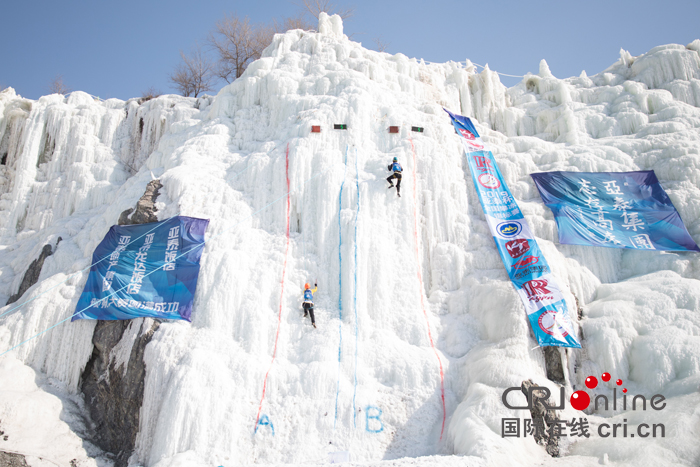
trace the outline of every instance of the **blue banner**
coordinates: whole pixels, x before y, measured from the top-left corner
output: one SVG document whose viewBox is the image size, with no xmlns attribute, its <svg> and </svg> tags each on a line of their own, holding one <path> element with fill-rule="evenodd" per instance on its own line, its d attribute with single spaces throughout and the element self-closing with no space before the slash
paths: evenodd
<svg viewBox="0 0 700 467">
<path fill-rule="evenodd" d="M 112 226 L 103 240 L 95 249 L 92 266 L 85 287 L 77 305 L 72 321 L 79 319 L 118 320 L 145 317 L 164 319 L 176 319 L 190 321 L 193 300 L 200 268 L 199 262 L 202 254 L 205 232 L 210 220 L 179 216 L 156 223 L 122 226 Z"/>
<path fill-rule="evenodd" d="M 581 347 L 574 334 L 574 329 L 569 317 L 567 305 L 559 288 L 551 275 L 551 271 L 528 225 L 504 180 L 491 152 L 487 151 L 470 119 L 447 111 L 464 146 L 474 185 L 504 265 L 525 307 L 532 328 L 539 344 L 545 346 Z"/>
<path fill-rule="evenodd" d="M 687 251 L 700 251 L 697 245 L 690 236 L 673 204 L 659 183 L 654 171 L 637 171 L 633 172 L 552 172 L 531 174 L 544 202 L 553 212 L 557 223 L 560 243 L 567 244 L 648 250 Z"/>
</svg>

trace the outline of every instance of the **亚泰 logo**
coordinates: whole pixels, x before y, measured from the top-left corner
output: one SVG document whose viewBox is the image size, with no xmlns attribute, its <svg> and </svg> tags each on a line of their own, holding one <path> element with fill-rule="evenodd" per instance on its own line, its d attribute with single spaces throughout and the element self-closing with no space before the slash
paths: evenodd
<svg viewBox="0 0 700 467">
<path fill-rule="evenodd" d="M 516 236 L 522 231 L 522 227 L 520 223 L 514 221 L 512 222 L 506 222 L 499 224 L 496 228 L 497 232 L 502 236 L 507 238 Z"/>
</svg>

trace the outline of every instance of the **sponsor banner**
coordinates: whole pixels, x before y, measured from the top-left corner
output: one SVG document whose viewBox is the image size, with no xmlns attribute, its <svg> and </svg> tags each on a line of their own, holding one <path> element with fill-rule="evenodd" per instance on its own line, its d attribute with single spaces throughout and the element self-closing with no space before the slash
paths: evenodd
<svg viewBox="0 0 700 467">
<path fill-rule="evenodd" d="M 558 229 L 560 243 L 581 245 L 648 250 L 684 251 L 700 251 L 696 243 L 690 236 L 673 204 L 659 183 L 654 171 L 638 171 L 634 172 L 552 172 L 531 174 L 544 202 L 554 213 Z"/>
<path fill-rule="evenodd" d="M 491 152 L 486 150 L 473 124 L 468 118 L 448 112 L 464 146 L 473 181 L 487 221 L 508 274 L 523 302 L 536 338 L 541 346 L 559 346 L 580 348 L 574 330 L 563 295 L 551 275 L 551 271 L 526 221 L 506 184 Z"/>
<path fill-rule="evenodd" d="M 518 214 L 520 218 L 516 219 L 501 219 L 495 218 L 487 214 L 486 219 L 489 225 L 491 231 L 497 239 L 507 242 L 520 238 L 532 238 L 533 236 L 527 223 L 524 219 L 521 214 Z M 510 245 L 514 245 L 512 242 Z"/>
<path fill-rule="evenodd" d="M 95 249 L 92 266 L 83 292 L 79 300 L 72 320 L 83 319 L 118 320 L 145 317 L 164 319 L 176 319 L 190 321 L 193 300 L 200 267 L 199 263 L 203 248 L 204 236 L 209 220 L 178 216 L 156 223 L 122 226 L 112 226 L 103 240 Z"/>
<path fill-rule="evenodd" d="M 532 278 L 528 280 L 522 281 L 516 284 L 516 288 L 525 306 L 528 315 L 534 314 L 541 309 L 561 299 L 562 294 L 558 286 L 549 273 L 545 275 L 537 275 L 537 278 Z"/>
</svg>

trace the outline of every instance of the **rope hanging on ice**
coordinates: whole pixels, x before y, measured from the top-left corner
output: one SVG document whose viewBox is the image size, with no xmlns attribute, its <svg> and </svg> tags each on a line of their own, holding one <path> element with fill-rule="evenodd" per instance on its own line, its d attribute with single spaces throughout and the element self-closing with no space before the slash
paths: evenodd
<svg viewBox="0 0 700 467">
<path fill-rule="evenodd" d="M 276 358 L 279 334 L 281 326 L 281 317 L 283 305 L 284 290 L 286 270 L 290 241 L 290 197 L 289 160 L 289 144 L 287 144 L 285 159 L 285 170 L 287 190 L 286 215 L 286 237 L 285 256 L 282 275 L 280 299 L 278 317 L 278 324 L 275 339 L 274 347 L 271 362 L 264 379 L 261 399 L 259 405 L 255 423 L 254 432 L 256 431 L 260 419 L 260 415 L 266 391 L 266 385 L 269 374 Z"/>
<path fill-rule="evenodd" d="M 490 70 L 499 75 L 516 78 L 524 78 L 527 76 L 523 75 L 514 75 L 502 73 L 494 70 Z M 482 65 L 472 62 L 470 63 L 472 64 L 483 69 L 486 69 L 486 67 Z M 421 61 L 426 64 L 439 64 L 436 62 L 431 62 L 423 60 Z M 466 66 L 466 62 L 455 62 L 461 64 L 459 65 L 465 64 Z"/>
<path fill-rule="evenodd" d="M 0 314 L 0 318 L 18 309 L 36 299 L 37 299 L 55 288 L 63 284 L 68 281 L 72 278 L 79 274 L 80 274 L 98 264 L 99 264 L 105 260 L 110 258 L 110 256 L 106 256 L 101 259 L 82 269 L 72 274 L 62 281 L 58 283 L 41 293 Z M 159 224 L 152 228 L 152 229 L 131 241 L 126 244 L 125 247 L 128 246 L 147 235 L 160 226 Z"/>
<path fill-rule="evenodd" d="M 347 160 L 349 145 L 346 145 L 343 180 L 341 184 L 338 200 L 338 217 L 339 239 L 338 247 L 339 269 L 338 279 L 339 281 L 339 296 L 338 300 L 339 336 L 338 359 L 337 385 L 335 402 L 334 421 L 334 430 L 336 425 L 338 414 L 338 405 L 340 382 L 340 376 L 342 349 L 342 227 L 341 223 L 342 197 L 347 169 Z"/>
<path fill-rule="evenodd" d="M 355 224 L 354 253 L 354 294 L 353 299 L 354 303 L 355 325 L 355 351 L 354 374 L 353 405 L 353 419 L 354 427 L 356 427 L 356 417 L 357 413 L 356 404 L 357 380 L 358 345 L 358 324 L 357 301 L 357 286 L 358 282 L 357 278 L 358 264 L 358 234 L 357 236 L 358 229 L 360 206 L 359 170 L 358 161 L 358 155 L 357 148 L 355 148 L 355 159 L 357 200 Z"/>
<path fill-rule="evenodd" d="M 423 295 L 424 286 L 422 277 L 419 250 L 417 218 L 417 196 L 416 192 L 417 178 L 417 168 L 416 153 L 412 137 L 409 135 L 413 159 L 413 195 L 414 217 L 414 229 L 415 255 L 419 285 L 419 292 L 422 310 L 425 318 L 430 344 L 434 352 L 439 364 L 441 399 L 442 403 L 443 415 L 440 440 L 443 436 L 446 417 L 445 394 L 444 385 L 444 374 L 441 359 L 438 353 L 433 340 Z"/>
<path fill-rule="evenodd" d="M 526 76 L 522 75 L 514 75 L 502 73 L 498 72 L 494 70 L 489 70 L 498 74 L 499 75 L 517 78 L 523 78 Z M 472 64 L 481 68 L 486 69 L 486 67 L 473 62 L 472 63 Z"/>
</svg>

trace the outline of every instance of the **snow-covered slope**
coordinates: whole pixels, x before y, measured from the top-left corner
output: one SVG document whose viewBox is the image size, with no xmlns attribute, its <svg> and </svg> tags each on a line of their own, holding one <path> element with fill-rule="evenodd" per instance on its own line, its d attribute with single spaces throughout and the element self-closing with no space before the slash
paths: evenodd
<svg viewBox="0 0 700 467">
<path fill-rule="evenodd" d="M 124 210 L 133 206 L 154 176 L 164 184 L 156 205 L 161 219 L 180 214 L 211 219 L 191 323 L 162 323 L 145 349 L 145 387 L 132 466 L 281 464 L 324 463 L 329 452 L 347 451 L 354 462 L 442 455 L 469 456 L 469 463 L 593 465 L 604 459 L 620 465 L 696 465 L 700 457 L 700 272 L 696 255 L 589 248 L 557 244 L 553 217 L 540 201 L 529 173 L 554 170 L 611 171 L 654 169 L 694 238 L 700 240 L 700 42 L 658 47 L 637 58 L 623 51 L 618 62 L 599 75 L 557 80 L 542 61 L 539 72 L 507 90 L 489 69 L 477 75 L 470 63 L 427 64 L 404 56 L 370 51 L 344 37 L 339 17 L 322 16 L 318 33 L 292 31 L 277 36 L 262 58 L 214 98 L 190 99 L 166 96 L 146 102 L 95 101 L 83 92 L 28 101 L 7 90 L 0 94 L 0 297 L 3 303 L 19 289 L 25 271 L 46 244 L 58 245 L 45 262 L 38 282 L 15 303 L 0 309 L 0 353 L 26 340 L 73 314 L 94 248 Z M 501 418 L 527 415 L 507 409 L 500 400 L 504 390 L 530 378 L 554 391 L 558 386 L 546 378 L 544 354 L 532 338 L 519 297 L 510 284 L 481 211 L 460 147 L 442 107 L 475 118 L 574 311 L 581 304 L 582 351 L 563 351 L 567 395 L 583 386 L 584 378 L 607 371 L 624 381 L 631 394 L 662 394 L 668 399 L 664 411 L 603 411 L 587 416 L 594 430 L 599 423 L 665 423 L 666 438 L 572 438 L 562 444 L 564 458 L 552 460 L 532 439 L 501 438 Z M 79 400 L 79 378 L 93 351 L 93 322 L 66 322 L 0 357 L 2 380 L 31 367 L 62 389 L 66 400 Z M 300 302 L 304 282 L 318 281 L 315 330 L 301 317 Z M 30 433 L 3 404 L 0 425 L 16 430 L 0 449 L 22 451 L 18 439 Z M 386 189 L 386 166 L 394 156 L 405 166 L 401 198 Z M 465 458 L 432 457 L 398 464 L 463 464 Z M 131 344 L 116 348 L 115 362 L 128 358 Z M 74 456 L 89 465 L 94 454 L 76 448 Z M 47 409 L 45 430 L 61 421 Z M 561 418 L 571 419 L 582 414 L 568 407 Z M 254 430 L 259 410 L 265 423 Z M 411 126 L 425 127 L 425 133 L 410 132 Z M 340 122 L 349 129 L 332 130 Z"/>
</svg>

